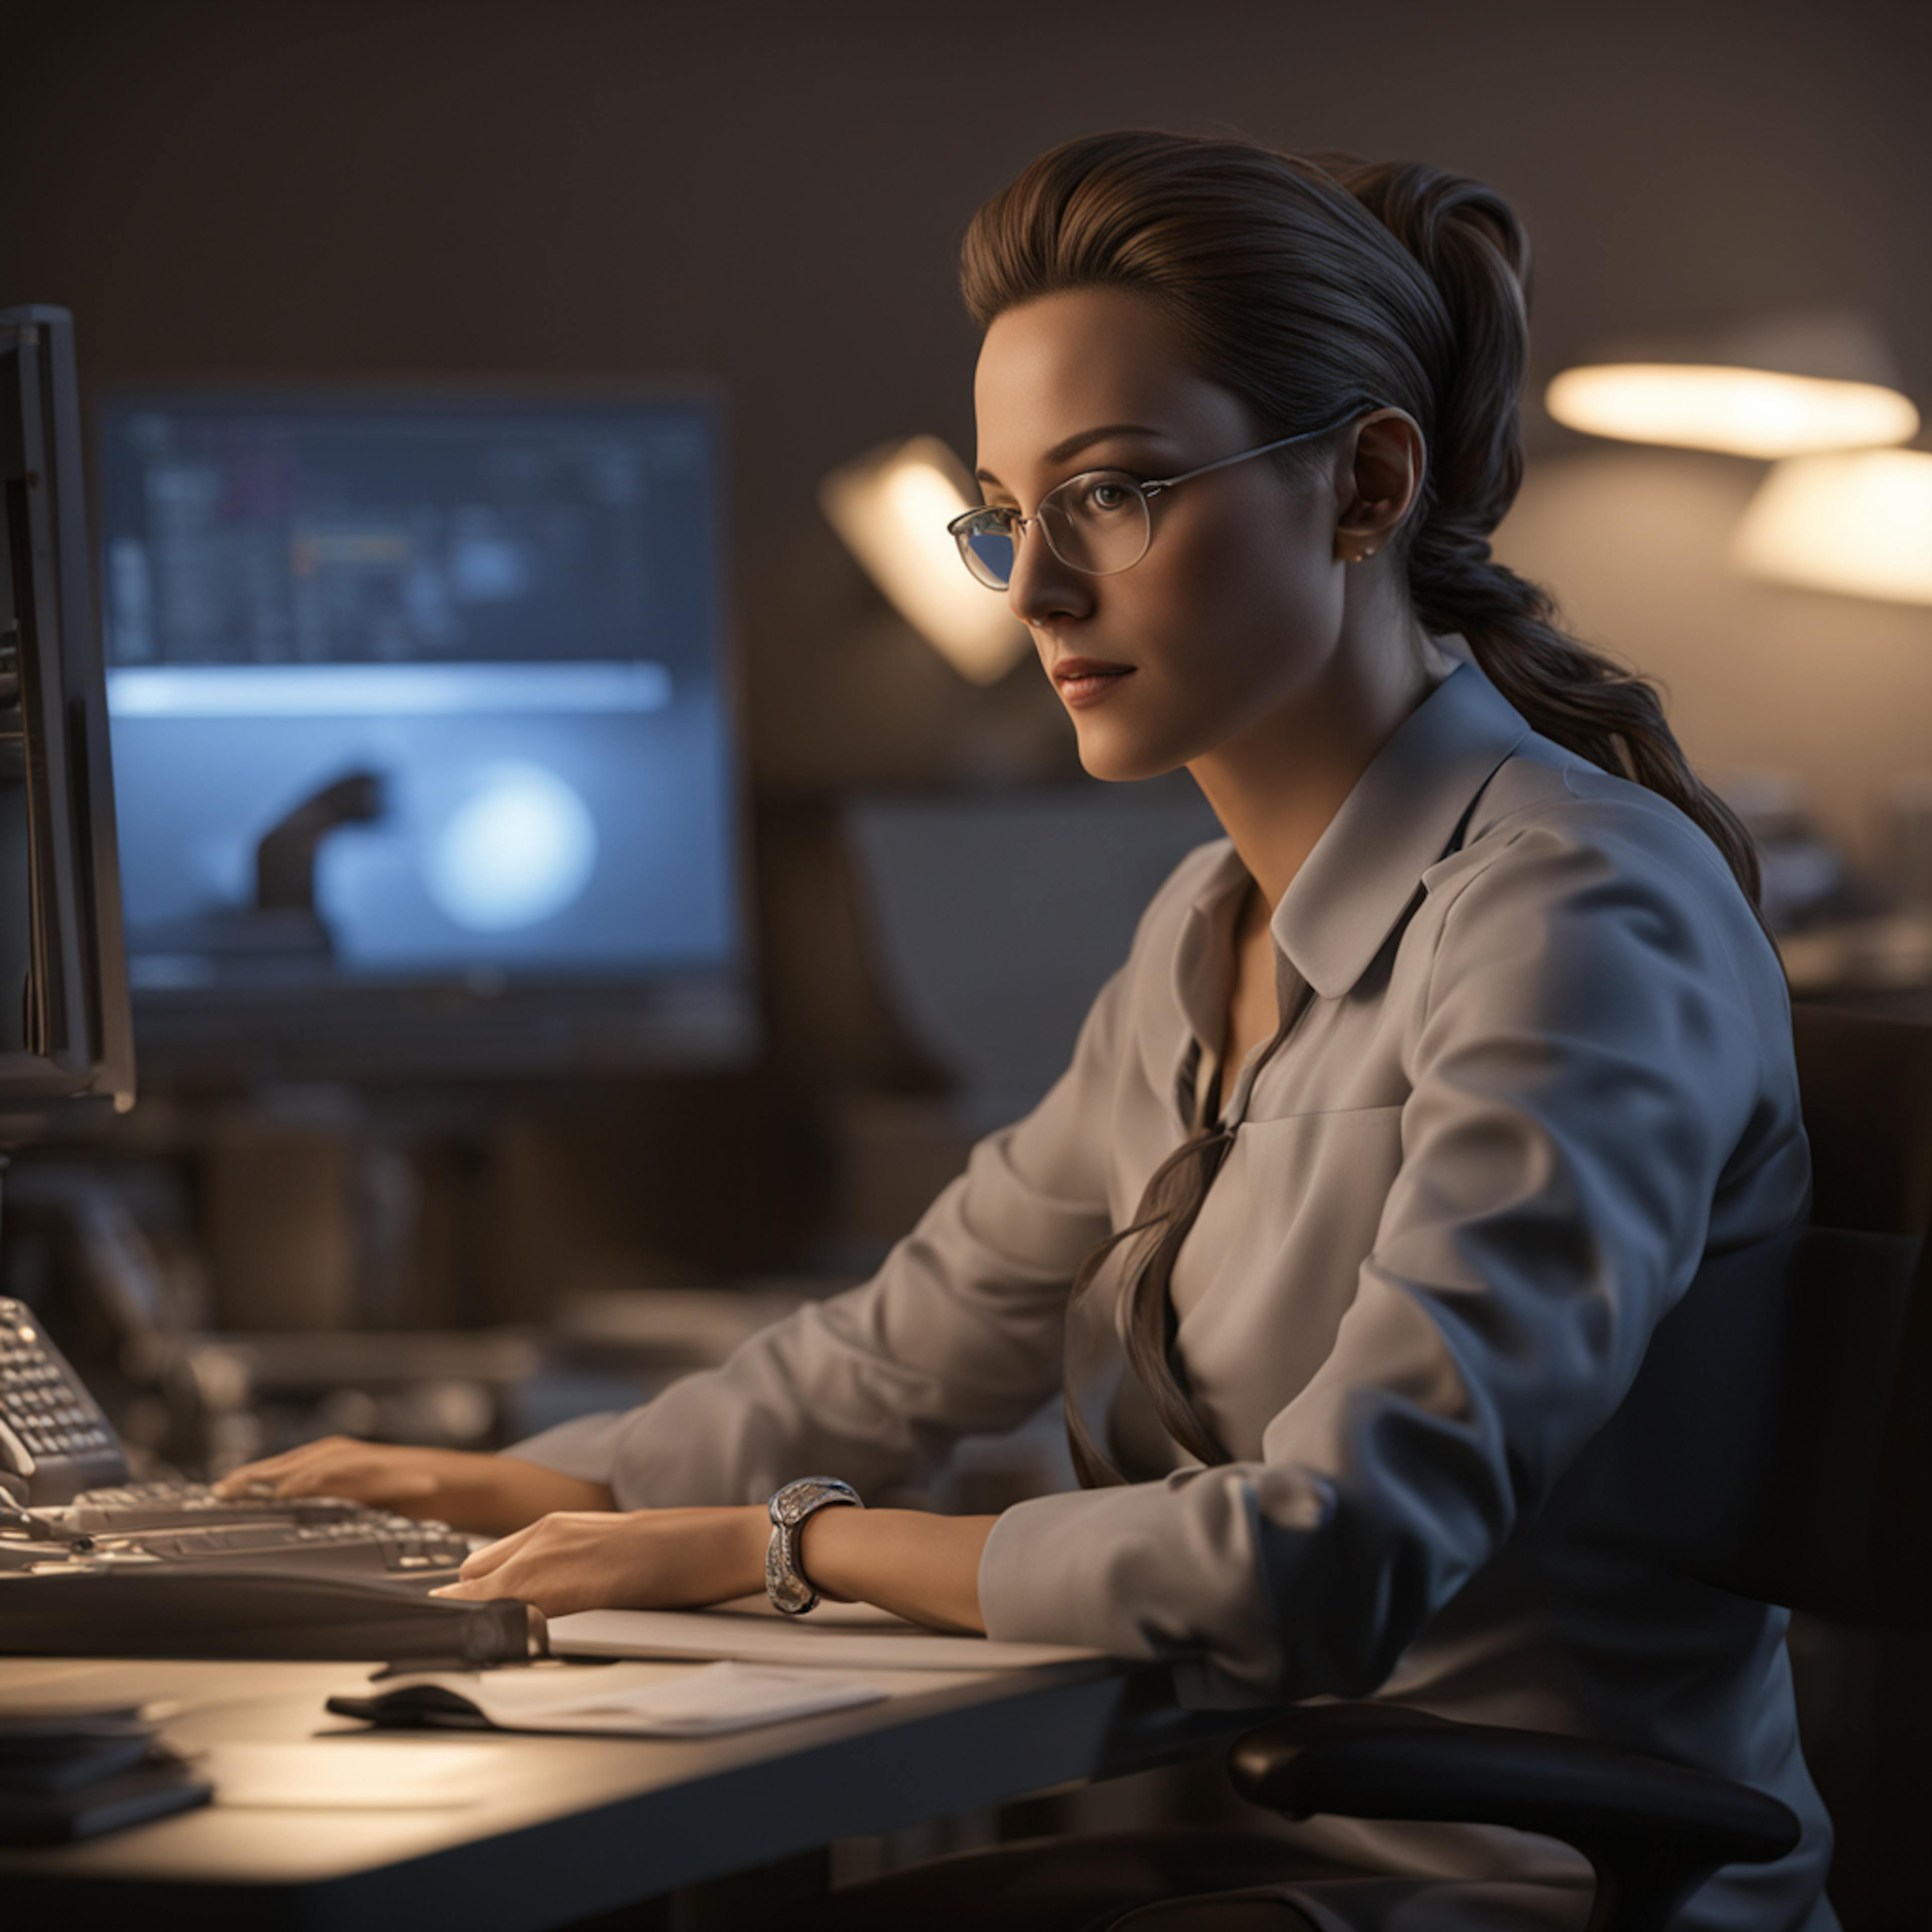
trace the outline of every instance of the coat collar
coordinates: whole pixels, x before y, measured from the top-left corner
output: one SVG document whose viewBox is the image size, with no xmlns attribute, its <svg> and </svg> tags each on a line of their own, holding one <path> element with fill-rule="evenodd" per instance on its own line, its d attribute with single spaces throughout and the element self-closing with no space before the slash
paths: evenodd
<svg viewBox="0 0 1932 1932">
<path fill-rule="evenodd" d="M 1461 661 L 1402 724 L 1363 774 L 1276 907 L 1270 928 L 1280 953 L 1321 998 L 1337 998 L 1355 985 L 1415 898 L 1424 872 L 1444 856 L 1472 807 L 1496 770 L 1530 734 L 1528 727 L 1453 638 L 1440 640 Z M 1196 1052 L 1217 1052 L 1224 1032 L 1232 964 L 1232 901 L 1248 888 L 1250 877 L 1231 842 L 1218 841 L 1183 903 L 1180 928 L 1168 965 L 1168 1006 L 1181 1024 L 1142 1036 L 1148 1070 L 1158 1090 L 1171 1091 L 1182 1124 L 1192 1121 Z"/>
<path fill-rule="evenodd" d="M 1423 873 L 1444 855 L 1469 809 L 1497 769 L 1529 734 L 1529 727 L 1472 659 L 1466 657 L 1408 718 L 1374 758 L 1318 842 L 1275 910 L 1270 927 L 1276 944 L 1320 998 L 1335 998 L 1348 991 L 1366 970 L 1417 894 Z"/>
</svg>

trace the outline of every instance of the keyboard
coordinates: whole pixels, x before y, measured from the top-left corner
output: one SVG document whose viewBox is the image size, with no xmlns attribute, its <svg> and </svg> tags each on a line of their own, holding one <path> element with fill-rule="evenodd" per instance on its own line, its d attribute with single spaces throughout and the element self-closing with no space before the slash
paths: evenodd
<svg viewBox="0 0 1932 1932">
<path fill-rule="evenodd" d="M 69 1532 L 85 1539 L 87 1559 L 116 1564 L 224 1563 L 257 1557 L 342 1574 L 392 1576 L 433 1583 L 451 1580 L 466 1556 L 482 1542 L 439 1522 L 420 1520 L 339 1498 L 225 1498 L 200 1486 L 127 1485 L 83 1492 L 62 1513 Z"/>
<path fill-rule="evenodd" d="M 266 1496 L 228 1498 L 202 1485 L 150 1484 L 119 1485 L 85 1491 L 65 1507 L 74 1528 L 87 1532 L 212 1527 L 220 1524 L 281 1520 L 312 1523 L 343 1521 L 378 1514 L 350 1499 L 323 1496 L 280 1499 Z"/>
</svg>

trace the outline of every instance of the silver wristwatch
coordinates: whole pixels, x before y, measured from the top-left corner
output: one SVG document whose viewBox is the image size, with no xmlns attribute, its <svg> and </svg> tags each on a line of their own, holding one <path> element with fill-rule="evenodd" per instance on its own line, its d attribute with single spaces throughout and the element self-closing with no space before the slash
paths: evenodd
<svg viewBox="0 0 1932 1932">
<path fill-rule="evenodd" d="M 773 1527 L 768 1544 L 765 1564 L 766 1586 L 770 1600 L 778 1610 L 789 1615 L 802 1615 L 817 1606 L 820 1598 L 804 1574 L 799 1561 L 800 1529 L 806 1520 L 818 1509 L 831 1505 L 865 1507 L 856 1490 L 839 1479 L 821 1476 L 801 1478 L 784 1485 L 770 1498 L 768 1513 Z"/>
</svg>

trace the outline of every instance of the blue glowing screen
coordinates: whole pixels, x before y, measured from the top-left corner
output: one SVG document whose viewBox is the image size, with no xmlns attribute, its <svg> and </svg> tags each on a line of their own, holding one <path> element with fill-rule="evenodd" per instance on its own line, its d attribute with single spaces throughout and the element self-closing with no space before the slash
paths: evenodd
<svg viewBox="0 0 1932 1932">
<path fill-rule="evenodd" d="M 448 980 L 618 978 L 729 966 L 739 951 L 729 723 L 719 662 L 718 430 L 710 408 L 692 399 L 572 404 L 316 397 L 122 397 L 104 412 L 102 458 L 103 608 L 130 970 L 137 989 Z"/>
</svg>

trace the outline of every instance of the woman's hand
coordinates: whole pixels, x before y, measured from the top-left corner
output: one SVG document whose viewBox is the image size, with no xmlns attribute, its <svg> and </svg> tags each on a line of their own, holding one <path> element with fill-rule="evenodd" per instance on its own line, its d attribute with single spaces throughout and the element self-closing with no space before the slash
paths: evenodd
<svg viewBox="0 0 1932 1932">
<path fill-rule="evenodd" d="M 626 1514 L 557 1512 L 472 1554 L 462 1565 L 460 1580 L 431 1594 L 470 1600 L 511 1597 L 533 1604 L 548 1617 L 602 1607 L 668 1608 L 697 1606 L 760 1592 L 770 1518 L 763 1506 L 647 1509 Z"/>
<path fill-rule="evenodd" d="M 440 1520 L 466 1529 L 499 1533 L 520 1528 L 553 1510 L 610 1510 L 614 1502 L 609 1489 L 511 1457 L 436 1448 L 376 1444 L 336 1436 L 236 1468 L 213 1486 L 224 1498 L 244 1499 L 251 1490 L 264 1490 L 277 1498 L 322 1496 L 341 1497 L 415 1517 Z"/>
<path fill-rule="evenodd" d="M 464 1598 L 518 1598 L 552 1616 L 590 1608 L 690 1608 L 760 1593 L 770 1522 L 764 1506 L 650 1509 L 626 1514 L 555 1514 L 472 1555 L 463 1565 L 459 1581 L 433 1594 Z M 976 1588 L 977 1566 L 995 1518 L 953 1518 L 919 1511 L 828 1508 L 816 1511 L 801 1528 L 800 1564 L 813 1585 L 832 1600 L 864 1600 L 920 1623 L 956 1630 L 983 1630 Z"/>
</svg>

